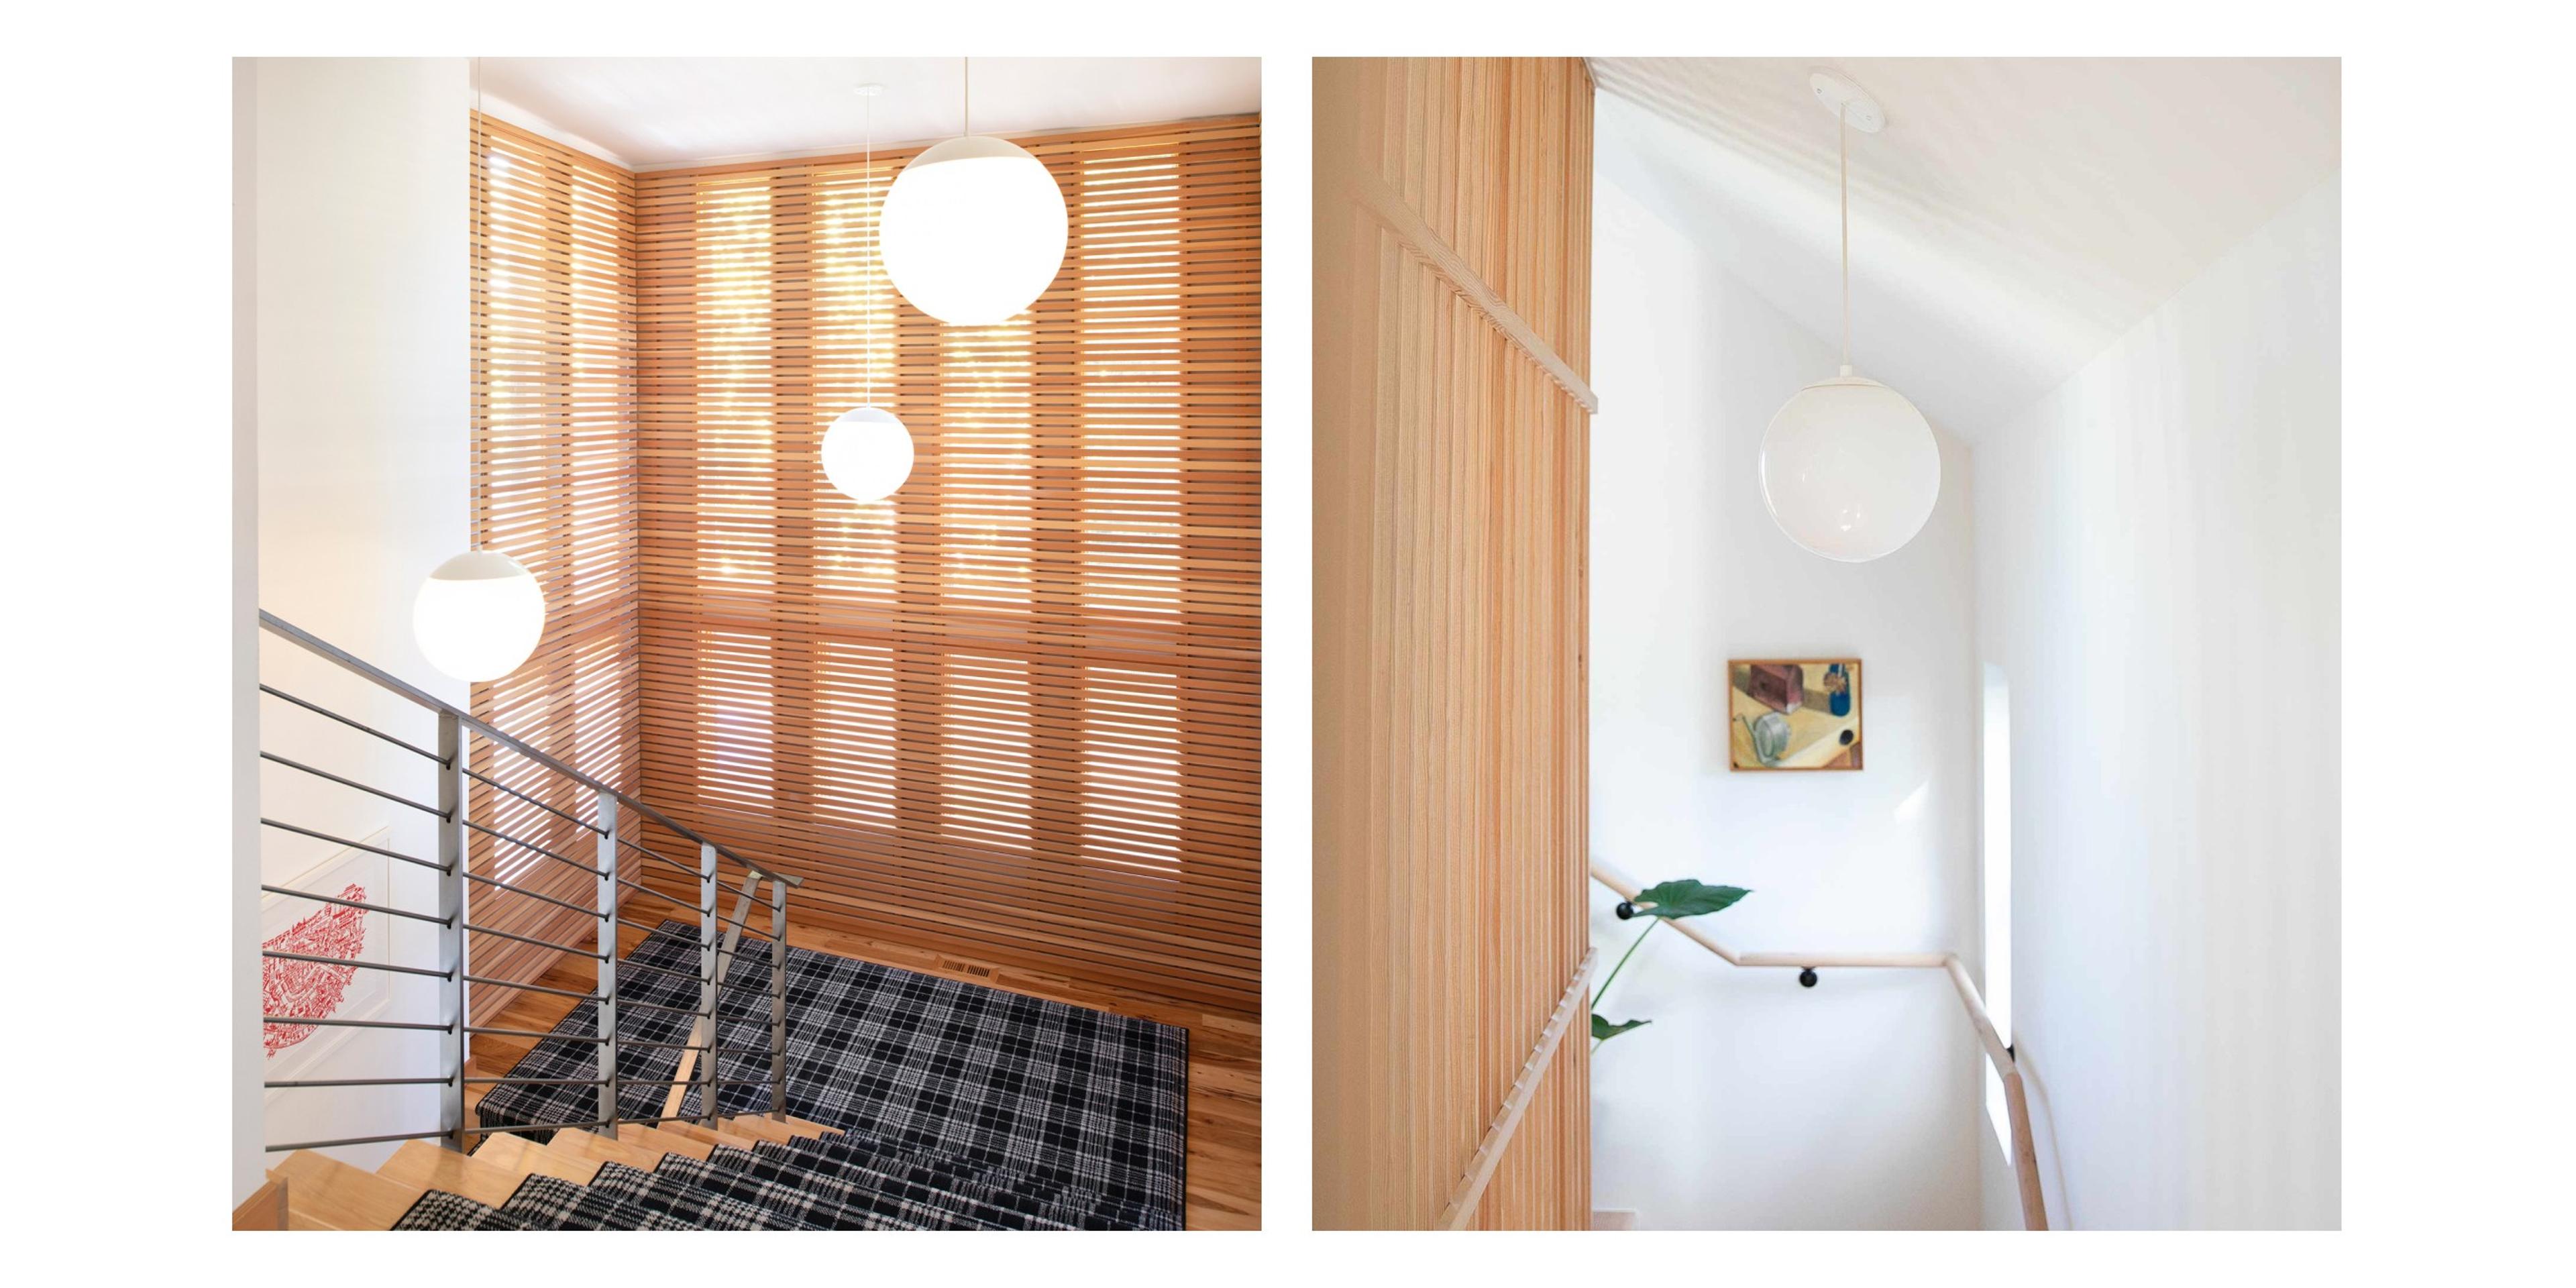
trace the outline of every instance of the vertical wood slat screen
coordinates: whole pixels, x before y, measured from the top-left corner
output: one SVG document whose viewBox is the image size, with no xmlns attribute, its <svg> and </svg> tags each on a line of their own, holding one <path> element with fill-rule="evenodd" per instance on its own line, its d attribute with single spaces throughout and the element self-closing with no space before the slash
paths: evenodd
<svg viewBox="0 0 2576 1288">
<path fill-rule="evenodd" d="M 793 900 L 796 920 L 1069 979 L 1248 1011 L 1258 1009 L 1259 120 L 1249 116 L 1019 138 L 1059 180 L 1071 214 L 1065 268 L 1030 312 L 998 327 L 949 328 L 905 305 L 885 280 L 874 242 L 879 202 L 917 146 L 841 156 L 645 172 L 636 176 L 640 359 L 644 795 L 807 878 Z M 817 452 L 832 418 L 868 400 L 897 412 L 917 444 L 914 474 L 891 500 L 862 507 L 829 488 Z"/>
<path fill-rule="evenodd" d="M 633 791 L 640 765 L 634 182 L 624 169 L 483 115 L 471 114 L 471 524 L 474 544 L 514 556 L 537 576 L 547 603 L 547 630 L 531 662 L 501 681 L 472 686 L 475 715 L 610 784 Z M 469 817 L 558 854 L 587 861 L 596 843 L 578 824 L 491 786 L 470 779 Z M 467 839 L 470 870 L 587 907 L 595 899 L 595 877 L 473 831 Z M 530 898 L 477 885 L 468 896 L 474 923 L 561 944 L 589 944 L 595 920 Z M 480 740 L 468 764 L 535 801 L 586 821 L 597 818 L 590 792 Z M 533 981 L 559 954 L 492 935 L 472 940 L 474 974 Z M 485 1019 L 512 1000 L 508 990 L 478 989 L 474 1014 Z"/>
<path fill-rule="evenodd" d="M 1585 953 L 1587 403 L 1542 361 L 1549 351 L 1580 380 L 1589 365 L 1591 80 L 1579 59 L 1317 60 L 1315 70 L 1315 1220 L 1319 1228 L 1429 1228 L 1438 1219 Z M 1481 1228 L 1583 1228 L 1589 1224 L 1588 1046 L 1579 1023 L 1558 1047 L 1473 1216 Z"/>
</svg>

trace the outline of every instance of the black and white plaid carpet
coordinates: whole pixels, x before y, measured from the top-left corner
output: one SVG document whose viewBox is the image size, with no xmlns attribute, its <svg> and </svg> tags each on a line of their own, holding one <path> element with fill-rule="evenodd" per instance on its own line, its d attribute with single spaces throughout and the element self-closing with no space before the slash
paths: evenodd
<svg viewBox="0 0 2576 1288">
<path fill-rule="evenodd" d="M 1187 1030 L 789 946 L 787 1115 L 845 1130 L 827 1146 L 762 1148 L 761 1155 L 794 1162 L 799 1175 L 858 1175 L 934 1188 L 978 1203 L 1002 1201 L 1025 1213 L 1114 1212 L 1150 1227 L 1177 1228 L 1184 1209 Z M 696 927 L 667 919 L 619 965 L 620 1008 L 619 1036 L 626 1043 L 685 1044 L 698 1000 Z M 717 1107 L 721 1115 L 768 1113 L 771 945 L 745 935 L 720 996 L 720 1045 L 749 1054 L 723 1054 Z M 525 1129 L 597 1120 L 597 1087 L 506 1083 L 486 1094 L 476 1116 L 486 1129 Z M 626 1045 L 620 1054 L 621 1116 L 657 1117 L 681 1053 L 674 1048 Z M 513 1077 L 583 1079 L 596 1077 L 595 1045 L 548 1038 L 511 1070 Z M 595 1032 L 595 1003 L 582 1002 L 552 1032 L 587 1037 Z M 734 1169 L 757 1181 L 763 1159 L 745 1156 Z M 691 1089 L 681 1112 L 697 1114 L 701 1092 Z"/>
</svg>

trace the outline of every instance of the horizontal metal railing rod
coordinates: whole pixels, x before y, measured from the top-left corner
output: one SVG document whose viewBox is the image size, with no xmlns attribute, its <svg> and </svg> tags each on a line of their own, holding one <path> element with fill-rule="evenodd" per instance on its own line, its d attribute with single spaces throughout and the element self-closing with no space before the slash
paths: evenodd
<svg viewBox="0 0 2576 1288">
<path fill-rule="evenodd" d="M 473 1026 L 469 1025 L 465 1030 L 468 1034 L 486 1036 L 502 1036 L 523 1037 L 542 1040 L 554 1039 L 594 1045 L 604 1044 L 608 1039 L 603 1037 L 508 1028 Z"/>
<path fill-rule="evenodd" d="M 497 1124 L 467 1129 L 477 1134 L 484 1135 L 532 1131 L 596 1130 L 630 1124 L 648 1126 L 675 1121 L 696 1121 L 704 1115 L 665 1115 L 661 1116 L 570 1123 L 527 1123 Z M 428 1131 L 377 1135 L 302 1142 L 272 1144 L 264 1147 L 265 1152 L 327 1149 L 354 1145 L 437 1138 L 451 1135 L 449 1128 Z"/>
<path fill-rule="evenodd" d="M 353 1087 L 405 1085 L 446 1085 L 452 1080 L 445 1077 L 399 1077 L 395 1078 L 365 1078 L 264 1081 L 262 1087 L 270 1089 Z"/>
<path fill-rule="evenodd" d="M 270 752 L 262 751 L 259 758 L 275 763 L 412 808 L 442 819 L 446 817 L 445 812 L 436 806 L 422 803 L 396 793 L 367 784 Z"/>
<path fill-rule="evenodd" d="M 718 921 L 726 925 L 740 928 L 765 941 L 767 937 L 751 930 L 748 919 L 737 919 L 718 910 L 711 910 L 702 905 L 694 904 L 647 885 L 619 878 L 618 884 L 643 893 L 647 893 L 683 909 L 704 915 L 711 915 Z"/>
<path fill-rule="evenodd" d="M 377 729 L 315 703 L 263 683 L 258 690 L 373 736 L 444 766 L 444 760 L 438 753 Z"/>
<path fill-rule="evenodd" d="M 619 885 L 638 892 L 648 894 L 665 901 L 676 907 L 705 915 L 709 910 L 703 906 L 691 903 L 644 884 L 622 878 L 616 878 Z"/>
<path fill-rule="evenodd" d="M 593 834 L 598 834 L 602 830 L 599 826 L 565 810 L 542 801 L 489 775 L 468 768 L 465 772 L 470 777 L 539 809 L 555 815 Z"/>
<path fill-rule="evenodd" d="M 639 813 L 692 842 L 714 846 L 717 852 L 765 878 L 794 887 L 803 885 L 802 878 L 773 871 L 701 835 L 645 801 L 598 780 L 504 732 L 470 713 L 350 654 L 262 608 L 260 618 L 262 627 L 429 710 L 453 716 L 463 727 L 559 775 L 591 789 L 608 794 Z"/>
<path fill-rule="evenodd" d="M 444 864 L 366 843 L 350 840 L 312 829 L 278 820 L 263 817 L 259 820 L 262 825 L 348 848 L 364 851 L 411 864 L 444 874 L 448 871 Z"/>
<path fill-rule="evenodd" d="M 594 951 L 547 941 L 511 932 L 473 925 L 469 922 L 465 929 L 472 933 L 488 935 L 596 960 L 602 959 L 602 955 Z"/>
<path fill-rule="evenodd" d="M 327 903 L 397 916 L 441 926 L 449 924 L 445 918 L 327 895 L 263 884 L 259 887 L 263 892 Z"/>
<path fill-rule="evenodd" d="M 533 991 L 585 1001 L 598 1001 L 596 993 L 575 991 L 532 983 L 485 977 L 468 974 L 464 977 L 468 982 L 505 989 Z"/>
<path fill-rule="evenodd" d="M 449 1032 L 454 1024 L 447 1022 L 405 1022 L 327 1017 L 307 1017 L 264 1015 L 262 1023 L 268 1025 L 298 1025 L 440 1032 Z"/>
<path fill-rule="evenodd" d="M 298 961 L 324 965 L 349 967 L 418 975 L 448 981 L 454 977 L 448 972 L 434 969 L 368 961 L 359 959 L 332 957 L 277 950 L 263 949 L 261 955 L 266 958 Z"/>
<path fill-rule="evenodd" d="M 599 869 L 492 827 L 467 819 L 463 824 L 466 828 L 574 868 L 595 877 L 602 875 Z"/>
<path fill-rule="evenodd" d="M 701 1008 L 691 1007 L 675 1007 L 637 1002 L 621 996 L 618 1003 L 621 1009 L 632 1009 L 692 1017 L 701 1017 L 705 1013 Z"/>
<path fill-rule="evenodd" d="M 621 1046 L 654 1049 L 690 1051 L 704 1051 L 710 1049 L 706 1045 L 686 1043 L 663 1043 L 643 1041 L 632 1039 L 621 1039 Z"/>
<path fill-rule="evenodd" d="M 398 1133 L 303 1142 L 272 1144 L 264 1146 L 265 1152 L 329 1149 L 344 1146 L 446 1137 L 452 1134 L 451 1129 L 435 1129 L 421 1132 Z"/>
<path fill-rule="evenodd" d="M 651 1126 L 674 1121 L 698 1121 L 704 1115 L 663 1115 L 647 1117 L 622 1117 L 612 1120 L 601 1120 L 586 1122 L 558 1122 L 500 1124 L 473 1129 L 485 1135 L 517 1132 L 579 1130 L 590 1131 L 627 1125 Z"/>
<path fill-rule="evenodd" d="M 566 909 L 588 917 L 597 917 L 597 911 L 590 906 L 523 889 L 505 881 L 467 871 L 463 874 L 466 880 L 491 889 Z"/>
<path fill-rule="evenodd" d="M 511 1076 L 484 1077 L 477 1076 L 465 1079 L 468 1084 L 510 1084 L 588 1086 L 604 1085 L 605 1079 L 515 1077 Z"/>
<path fill-rule="evenodd" d="M 693 867 L 687 866 L 637 845 L 636 848 L 655 861 L 686 877 L 693 882 L 699 880 L 701 874 Z"/>
<path fill-rule="evenodd" d="M 704 983 L 708 978 L 693 971 L 686 971 L 634 961 L 631 957 L 619 960 L 620 969 L 630 968 L 650 971 L 694 982 Z"/>
<path fill-rule="evenodd" d="M 650 858 L 678 868 L 678 864 L 655 851 L 621 834 L 615 839 L 621 844 Z"/>
</svg>

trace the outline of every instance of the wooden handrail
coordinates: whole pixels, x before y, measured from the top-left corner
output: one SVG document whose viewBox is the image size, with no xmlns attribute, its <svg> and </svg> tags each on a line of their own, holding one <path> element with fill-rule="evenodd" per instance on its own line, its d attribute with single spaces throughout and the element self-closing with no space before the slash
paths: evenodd
<svg viewBox="0 0 2576 1288">
<path fill-rule="evenodd" d="M 1461 1230 L 1467 1228 L 1510 1140 L 1583 1002 L 1589 974 L 1598 954 L 1596 949 L 1586 952 L 1501 1103 L 1496 1114 L 1434 1227 L 1440 1230 Z"/>
<path fill-rule="evenodd" d="M 1672 920 L 1670 926 L 1730 964 L 1748 968 L 1912 968 L 1945 970 L 1960 998 L 1987 1059 L 1993 1064 L 2005 1089 L 2014 1165 L 2026 1230 L 2045 1231 L 2048 1227 L 2023 1083 L 2014 1052 L 1997 1031 L 1973 982 L 1955 953 L 1865 953 L 1843 952 L 1789 953 L 1741 953 L 1727 947 L 1686 921 Z M 1641 887 L 1609 864 L 1594 860 L 1589 867 L 1593 878 L 1626 900 L 1635 900 Z"/>
<path fill-rule="evenodd" d="M 1471 264 L 1436 233 L 1419 214 L 1386 183 L 1372 174 L 1355 174 L 1350 181 L 1351 199 L 1371 213 L 1438 273 L 1490 323 L 1543 370 L 1588 413 L 1598 414 L 1599 398 L 1581 375 L 1476 272 Z"/>
</svg>

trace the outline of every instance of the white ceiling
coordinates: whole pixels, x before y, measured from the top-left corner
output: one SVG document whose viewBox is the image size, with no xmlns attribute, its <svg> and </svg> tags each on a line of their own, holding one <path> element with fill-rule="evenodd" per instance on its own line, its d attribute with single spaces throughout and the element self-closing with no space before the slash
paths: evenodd
<svg viewBox="0 0 2576 1288">
<path fill-rule="evenodd" d="M 488 110 L 634 167 L 666 166 L 731 158 L 857 149 L 872 105 L 853 90 L 865 82 L 885 86 L 872 103 L 877 143 L 935 140 L 960 133 L 962 60 L 889 58 L 485 58 L 478 74 Z M 1255 111 L 1261 103 L 1259 58 L 977 58 L 972 64 L 974 130 L 1005 134 L 1183 119 Z"/>
<path fill-rule="evenodd" d="M 1854 366 L 1904 391 L 1937 422 L 1969 439 L 2053 389 L 2232 246 L 2339 168 L 2339 62 L 2320 60 L 1792 59 L 1597 59 L 1604 175 L 1629 183 L 1747 285 L 1830 343 L 1840 344 L 1835 121 L 1807 88 L 1811 68 L 1836 67 L 1880 101 L 1889 122 L 1879 135 L 1851 134 Z"/>
</svg>

